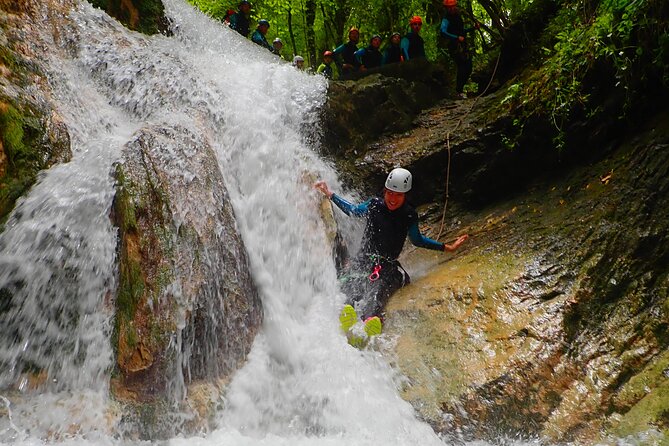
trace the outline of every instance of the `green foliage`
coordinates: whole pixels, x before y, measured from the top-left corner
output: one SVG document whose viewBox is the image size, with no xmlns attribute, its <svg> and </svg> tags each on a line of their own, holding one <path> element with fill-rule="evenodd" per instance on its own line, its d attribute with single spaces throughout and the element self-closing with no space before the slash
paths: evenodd
<svg viewBox="0 0 669 446">
<path fill-rule="evenodd" d="M 441 18 L 441 3 L 428 0 L 371 0 L 367 2 L 355 2 L 351 0 L 265 0 L 252 3 L 253 7 L 251 18 L 252 26 L 260 18 L 267 18 L 271 24 L 267 37 L 270 42 L 277 36 L 284 42 L 283 57 L 290 61 L 295 54 L 303 55 L 313 68 L 321 63 L 320 56 L 324 50 L 334 48 L 347 40 L 348 29 L 355 25 L 360 31 L 359 47 L 366 47 L 373 35 L 380 34 L 385 40 L 394 32 L 405 34 L 408 30 L 408 19 L 416 14 L 424 18 L 424 25 L 421 33 L 426 43 L 426 51 L 429 59 L 436 60 L 441 56 L 437 48 L 437 33 Z M 189 0 L 189 2 L 215 19 L 222 20 L 228 9 L 237 10 L 238 0 Z M 486 15 L 485 9 L 477 2 L 471 2 L 471 8 L 475 17 L 482 22 L 490 21 Z M 309 26 L 308 10 L 316 11 L 313 26 Z M 315 37 L 314 48 L 309 48 L 308 32 L 313 32 Z"/>
<path fill-rule="evenodd" d="M 591 96 L 606 88 L 611 88 L 611 93 L 624 97 L 626 106 L 632 102 L 635 86 L 644 78 L 648 60 L 652 59 L 651 64 L 664 73 L 664 83 L 668 77 L 667 73 L 669 48 L 665 24 L 661 23 L 661 18 L 653 18 L 650 12 L 658 0 L 641 0 L 634 2 L 619 0 L 603 0 L 594 11 L 587 11 L 587 1 L 575 1 L 564 5 L 558 14 L 548 25 L 542 43 L 543 59 L 540 66 L 526 79 L 509 87 L 503 103 L 520 110 L 526 118 L 532 115 L 543 115 L 549 117 L 556 130 L 555 145 L 560 148 L 564 143 L 564 127 L 577 111 L 592 119 L 603 110 L 597 102 L 590 103 Z"/>
</svg>

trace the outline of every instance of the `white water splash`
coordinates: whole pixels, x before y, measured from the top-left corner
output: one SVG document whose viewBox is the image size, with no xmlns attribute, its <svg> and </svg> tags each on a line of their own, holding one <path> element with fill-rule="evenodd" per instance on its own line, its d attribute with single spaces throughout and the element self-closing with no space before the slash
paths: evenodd
<svg viewBox="0 0 669 446">
<path fill-rule="evenodd" d="M 105 397 L 111 358 L 109 342 L 109 312 L 103 298 L 115 288 L 115 232 L 107 218 L 113 194 L 112 165 L 119 157 L 119 148 L 144 124 L 179 123 L 204 133 L 216 151 L 263 300 L 266 319 L 246 365 L 232 379 L 218 420 L 219 428 L 204 437 L 172 439 L 175 445 L 292 445 L 441 444 L 429 426 L 416 419 L 413 408 L 399 397 L 392 370 L 377 352 L 352 349 L 338 331 L 337 314 L 343 300 L 336 281 L 334 265 L 317 208 L 318 197 L 311 186 L 314 177 L 338 184 L 334 170 L 316 155 L 317 112 L 324 99 L 326 82 L 321 78 L 300 72 L 178 0 L 164 1 L 175 26 L 176 36 L 146 38 L 125 30 L 85 2 L 72 10 L 62 32 L 68 35 L 68 52 L 61 46 L 48 63 L 59 94 L 60 108 L 74 137 L 74 161 L 49 170 L 15 212 L 1 240 L 1 262 L 16 268 L 0 277 L 3 284 L 25 281 L 26 303 L 15 311 L 20 320 L 20 341 L 2 344 L 2 357 L 18 363 L 35 361 L 56 379 L 52 392 L 31 396 L 18 403 L 24 415 L 12 418 L 15 426 L 2 437 L 22 445 L 60 440 L 68 444 L 116 443 L 113 433 L 114 410 Z M 54 327 L 53 319 L 39 309 L 51 307 L 56 314 L 73 314 L 72 320 Z M 75 271 L 55 281 L 63 264 Z M 7 381 L 21 379 L 18 371 L 7 375 Z M 45 255 L 52 259 L 43 267 Z"/>
</svg>

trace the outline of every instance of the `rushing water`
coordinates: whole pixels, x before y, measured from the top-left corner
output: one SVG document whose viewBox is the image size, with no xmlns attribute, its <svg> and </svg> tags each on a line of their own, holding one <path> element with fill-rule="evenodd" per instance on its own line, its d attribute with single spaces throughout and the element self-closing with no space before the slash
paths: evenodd
<svg viewBox="0 0 669 446">
<path fill-rule="evenodd" d="M 179 123 L 201 131 L 216 150 L 263 302 L 265 321 L 245 366 L 234 375 L 218 415 L 217 430 L 205 436 L 173 439 L 173 444 L 254 444 L 291 445 L 440 444 L 440 440 L 398 395 L 394 373 L 377 352 L 351 349 L 337 329 L 337 313 L 343 299 L 338 289 L 333 262 L 317 209 L 318 198 L 311 185 L 315 177 L 337 184 L 335 172 L 317 156 L 317 110 L 324 100 L 326 84 L 322 78 L 299 72 L 178 0 L 165 1 L 176 35 L 147 38 L 128 31 L 85 2 L 70 8 L 67 16 L 52 23 L 59 33 L 44 29 L 43 40 L 51 48 L 45 64 L 62 115 L 72 136 L 73 161 L 50 169 L 17 206 L 0 238 L 0 286 L 14 295 L 12 308 L 0 318 L 3 334 L 0 343 L 0 388 L 19 388 L 0 397 L 5 414 L 0 420 L 0 442 L 33 444 L 56 441 L 89 444 L 123 442 L 114 434 L 119 410 L 107 397 L 112 351 L 109 343 L 111 310 L 108 300 L 116 288 L 116 233 L 108 217 L 114 192 L 112 166 L 121 156 L 121 147 L 144 125 Z M 34 384 L 20 372 L 30 366 L 48 371 L 49 382 L 41 383 L 39 393 L 30 390 Z"/>
</svg>

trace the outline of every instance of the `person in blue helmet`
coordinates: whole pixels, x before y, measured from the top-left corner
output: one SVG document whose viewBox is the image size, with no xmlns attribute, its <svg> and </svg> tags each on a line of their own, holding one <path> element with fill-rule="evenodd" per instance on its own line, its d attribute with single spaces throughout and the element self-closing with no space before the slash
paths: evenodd
<svg viewBox="0 0 669 446">
<path fill-rule="evenodd" d="M 400 45 L 401 41 L 401 35 L 399 32 L 395 32 L 390 36 L 390 41 L 388 45 L 385 49 L 383 53 L 382 65 L 385 65 L 395 63 L 399 63 L 404 61 L 403 53 Z"/>
<path fill-rule="evenodd" d="M 265 19 L 259 20 L 256 29 L 252 35 L 251 40 L 255 43 L 263 47 L 274 54 L 274 47 L 267 42 L 266 35 L 270 27 L 269 22 Z"/>
<path fill-rule="evenodd" d="M 247 38 L 250 30 L 250 23 L 249 18 L 251 9 L 251 5 L 249 1 L 244 0 L 239 3 L 238 10 L 237 12 L 229 16 L 229 26 L 243 36 Z"/>
<path fill-rule="evenodd" d="M 347 215 L 366 218 L 366 222 L 361 249 L 344 272 L 344 277 L 348 280 L 344 283 L 343 290 L 348 297 L 347 304 L 353 306 L 364 322 L 376 317 L 380 319 L 390 296 L 398 289 L 409 283 L 410 278 L 397 260 L 408 236 L 412 244 L 418 247 L 439 251 L 454 251 L 467 240 L 468 235 L 462 235 L 451 244 L 442 243 L 431 239 L 421 234 L 418 224 L 418 216 L 414 207 L 407 202 L 406 197 L 412 186 L 412 175 L 407 169 L 397 168 L 391 171 L 386 180 L 382 196 L 372 198 L 365 202 L 357 205 L 350 203 L 332 192 L 324 181 L 316 182 L 315 188 L 324 194 Z"/>
<path fill-rule="evenodd" d="M 372 69 L 381 66 L 383 56 L 382 55 L 379 49 L 381 45 L 382 40 L 380 35 L 375 35 L 371 38 L 369 46 L 359 50 L 354 53 L 359 65 L 360 71 L 365 71 L 368 69 Z"/>
</svg>

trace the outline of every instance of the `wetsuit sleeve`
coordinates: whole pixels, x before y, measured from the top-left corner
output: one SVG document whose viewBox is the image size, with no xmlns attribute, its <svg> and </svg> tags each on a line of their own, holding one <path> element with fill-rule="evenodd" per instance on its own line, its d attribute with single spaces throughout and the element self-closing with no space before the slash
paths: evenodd
<svg viewBox="0 0 669 446">
<path fill-rule="evenodd" d="M 319 74 L 323 72 L 325 70 L 326 66 L 325 64 L 321 64 L 317 69 L 317 74 Z"/>
<path fill-rule="evenodd" d="M 448 32 L 448 30 L 449 22 L 447 18 L 443 18 L 441 22 L 440 28 L 440 32 L 443 36 L 453 40 L 457 40 L 459 36 L 456 35 Z"/>
<path fill-rule="evenodd" d="M 410 44 L 409 40 L 405 37 L 401 39 L 401 43 L 400 44 L 402 52 L 403 55 L 405 60 L 408 61 L 409 59 L 409 48 Z"/>
<path fill-rule="evenodd" d="M 354 216 L 358 217 L 365 216 L 368 212 L 369 205 L 371 200 L 365 202 L 357 205 L 355 205 L 345 200 L 341 197 L 333 193 L 331 199 L 335 205 L 341 209 L 344 213 L 350 216 Z"/>
<path fill-rule="evenodd" d="M 357 61 L 361 66 L 362 64 L 362 57 L 365 53 L 365 49 L 363 48 L 364 49 L 360 49 L 354 53 L 354 56 Z"/>
<path fill-rule="evenodd" d="M 409 228 L 408 233 L 409 238 L 412 244 L 418 247 L 434 250 L 440 251 L 444 251 L 444 244 L 436 241 L 425 236 L 420 232 L 417 221 L 414 221 Z"/>
<path fill-rule="evenodd" d="M 343 44 L 333 50 L 333 54 L 336 56 L 342 53 L 345 47 L 345 44 Z"/>
</svg>

